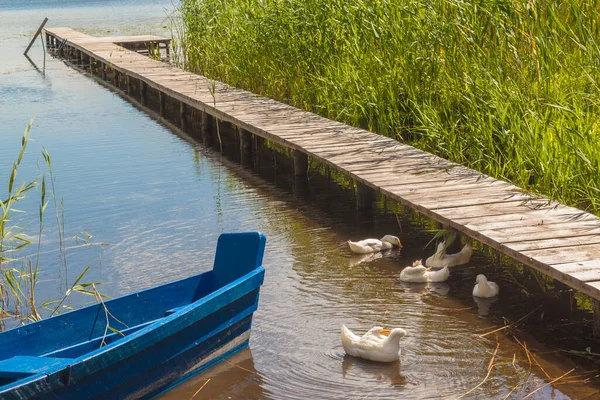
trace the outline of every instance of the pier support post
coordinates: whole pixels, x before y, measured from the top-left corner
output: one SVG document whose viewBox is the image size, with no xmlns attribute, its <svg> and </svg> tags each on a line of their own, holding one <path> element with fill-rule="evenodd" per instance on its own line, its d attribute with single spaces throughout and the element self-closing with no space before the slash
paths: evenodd
<svg viewBox="0 0 600 400">
<path fill-rule="evenodd" d="M 249 164 L 252 160 L 252 134 L 249 132 L 241 128 L 238 129 L 239 134 L 240 150 L 240 163 L 243 165 Z"/>
<path fill-rule="evenodd" d="M 101 65 L 101 76 L 103 80 L 106 80 L 106 68 L 107 68 L 105 64 L 103 62 Z"/>
<path fill-rule="evenodd" d="M 559 291 L 558 296 L 560 303 L 565 306 L 565 311 L 569 313 L 573 313 L 573 310 L 577 308 L 576 300 L 573 295 L 573 289 L 566 284 L 557 280 L 553 280 L 553 285 L 554 283 L 555 290 Z"/>
<path fill-rule="evenodd" d="M 131 95 L 132 91 L 132 86 L 131 79 L 130 75 L 126 75 L 126 93 L 129 95 Z"/>
<path fill-rule="evenodd" d="M 202 127 L 201 131 L 202 135 L 202 143 L 204 143 L 204 147 L 210 147 L 212 144 L 212 139 L 213 119 L 211 115 L 205 111 L 202 111 Z"/>
<path fill-rule="evenodd" d="M 89 72 L 92 74 L 94 74 L 94 68 L 95 60 L 94 58 L 90 56 L 89 61 Z"/>
<path fill-rule="evenodd" d="M 205 147 L 209 147 L 212 143 L 212 129 L 213 123 L 212 116 L 205 111 L 203 111 L 201 115 L 201 132 L 203 143 Z"/>
<path fill-rule="evenodd" d="M 147 86 L 145 82 L 141 80 L 140 81 L 140 101 L 143 106 L 145 106 L 147 102 L 146 87 Z"/>
<path fill-rule="evenodd" d="M 373 189 L 360 182 L 356 181 L 356 207 L 358 212 L 366 211 L 370 211 L 375 201 L 375 193 Z"/>
<path fill-rule="evenodd" d="M 297 177 L 306 177 L 308 170 L 308 155 L 298 150 L 294 150 L 294 175 Z"/>
<path fill-rule="evenodd" d="M 161 117 L 164 117 L 165 109 L 165 96 L 163 92 L 161 91 L 159 91 L 159 113 Z"/>
<path fill-rule="evenodd" d="M 593 333 L 594 337 L 600 337 L 600 301 L 595 299 L 592 299 L 593 305 Z"/>
<path fill-rule="evenodd" d="M 113 70 L 113 85 L 120 89 L 121 74 L 118 70 L 114 69 Z"/>
<path fill-rule="evenodd" d="M 187 131 L 187 111 L 186 104 L 182 102 L 180 102 L 179 117 L 180 115 L 180 127 L 183 132 Z"/>
<path fill-rule="evenodd" d="M 260 169 L 260 160 L 262 153 L 263 155 L 264 144 L 264 140 L 266 140 L 262 137 L 257 135 L 253 135 L 253 143 L 252 156 L 254 163 L 254 168 L 258 170 Z"/>
</svg>

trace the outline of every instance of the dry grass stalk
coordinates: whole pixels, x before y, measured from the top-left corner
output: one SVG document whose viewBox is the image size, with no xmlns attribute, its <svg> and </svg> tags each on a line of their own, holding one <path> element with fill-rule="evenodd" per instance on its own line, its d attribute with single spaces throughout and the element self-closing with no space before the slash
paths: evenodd
<svg viewBox="0 0 600 400">
<path fill-rule="evenodd" d="M 531 370 L 532 364 L 530 353 L 526 346 L 527 345 L 522 343 L 513 335 L 514 340 L 522 347 L 523 347 L 526 353 L 527 359 L 528 357 L 529 366 L 528 370 Z"/>
<path fill-rule="evenodd" d="M 487 373 L 483 380 L 478 384 L 474 387 L 468 391 L 457 397 L 456 400 L 462 398 L 475 390 L 485 383 L 489 377 L 494 366 L 493 362 L 494 362 L 496 356 L 499 349 L 499 342 L 497 342 L 497 344 L 496 348 L 488 365 L 487 369 Z"/>
<path fill-rule="evenodd" d="M 111 327 L 109 317 L 111 317 L 115 320 L 120 323 L 127 328 L 127 325 L 118 319 L 109 311 L 104 302 L 102 294 L 98 290 L 93 282 L 91 285 L 95 299 L 102 305 L 105 314 L 106 324 L 100 347 L 102 347 L 107 344 L 105 340 L 109 330 L 113 331 L 121 336 L 125 335 L 123 333 Z"/>
<path fill-rule="evenodd" d="M 509 396 L 522 384 L 518 383 L 520 384 L 515 385 L 509 392 L 502 400 L 505 400 L 509 398 Z"/>
<path fill-rule="evenodd" d="M 227 361 L 228 364 L 232 366 L 240 369 L 247 372 L 254 374 L 258 373 L 255 371 L 250 370 L 246 368 L 242 367 L 237 364 L 235 364 L 229 361 Z"/>
<path fill-rule="evenodd" d="M 587 396 L 582 398 L 581 400 L 592 399 L 597 399 L 600 394 L 600 390 L 598 391 L 596 391 Z"/>
<path fill-rule="evenodd" d="M 399 228 L 401 233 L 402 233 L 402 228 L 399 216 L 397 215 L 399 214 L 395 214 L 395 215 L 397 222 Z"/>
<path fill-rule="evenodd" d="M 549 385 L 550 385 L 556 382 L 564 377 L 568 375 L 576 369 L 574 368 L 557 378 L 539 387 L 525 396 L 524 398 L 523 396 L 523 400 L 533 395 L 533 394 Z"/>
<path fill-rule="evenodd" d="M 190 399 L 191 400 L 206 386 L 211 379 L 209 379 L 211 378 L 207 379 L 205 383 L 198 389 Z"/>
<path fill-rule="evenodd" d="M 388 310 L 386 310 L 380 320 L 377 325 L 381 325 L 383 324 L 388 313 Z"/>
<path fill-rule="evenodd" d="M 483 334 L 479 337 L 484 337 L 496 332 L 498 332 L 505 329 L 516 326 L 522 321 L 528 317 L 536 311 L 542 307 L 540 306 L 539 306 L 524 316 L 520 318 L 516 321 L 514 322 L 499 328 Z"/>
<path fill-rule="evenodd" d="M 531 359 L 535 363 L 548 379 L 552 379 L 550 376 L 539 363 L 535 357 L 528 349 L 525 344 L 522 344 L 513 334 L 513 339 L 522 347 L 523 347 L 526 352 L 526 353 L 531 365 Z"/>
</svg>

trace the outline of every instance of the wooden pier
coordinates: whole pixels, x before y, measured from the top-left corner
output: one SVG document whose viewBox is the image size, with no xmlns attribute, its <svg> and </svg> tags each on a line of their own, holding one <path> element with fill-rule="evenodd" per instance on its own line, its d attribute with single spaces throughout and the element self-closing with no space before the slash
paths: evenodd
<svg viewBox="0 0 600 400">
<path fill-rule="evenodd" d="M 255 157 L 265 139 L 293 151 L 295 175 L 302 176 L 307 173 L 309 157 L 343 173 L 355 181 L 357 189 L 357 208 L 369 207 L 378 192 L 487 245 L 595 299 L 595 307 L 600 304 L 600 218 L 593 215 L 526 192 L 516 186 L 487 176 L 386 137 L 322 117 L 182 70 L 166 63 L 146 57 L 116 44 L 121 43 L 136 44 L 153 42 L 147 37 L 126 37 L 96 38 L 65 28 L 46 28 L 45 32 L 49 49 L 60 47 L 88 71 L 103 78 L 167 119 L 174 121 L 187 133 L 208 143 L 220 140 L 223 132 L 217 134 L 216 128 L 226 123 L 235 128 L 228 131 L 239 145 L 242 160 Z"/>
</svg>

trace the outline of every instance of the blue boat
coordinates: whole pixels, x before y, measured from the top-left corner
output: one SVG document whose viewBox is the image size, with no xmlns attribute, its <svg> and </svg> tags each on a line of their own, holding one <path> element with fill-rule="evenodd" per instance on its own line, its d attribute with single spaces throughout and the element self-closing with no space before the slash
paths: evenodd
<svg viewBox="0 0 600 400">
<path fill-rule="evenodd" d="M 114 299 L 98 304 L 0 333 L 0 400 L 23 399 L 142 399 L 151 398 L 193 376 L 248 346 L 253 313 L 257 308 L 260 287 L 264 277 L 262 261 L 266 239 L 263 234 L 254 232 L 222 234 L 218 240 L 214 264 L 211 271 Z"/>
</svg>

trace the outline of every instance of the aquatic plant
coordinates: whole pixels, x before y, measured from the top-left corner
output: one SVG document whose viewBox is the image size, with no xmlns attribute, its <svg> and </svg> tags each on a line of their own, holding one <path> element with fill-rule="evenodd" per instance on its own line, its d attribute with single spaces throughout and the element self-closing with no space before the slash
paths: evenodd
<svg viewBox="0 0 600 400">
<path fill-rule="evenodd" d="M 92 265 L 85 267 L 60 299 L 40 302 L 36 298 L 36 288 L 39 282 L 41 246 L 45 212 L 49 203 L 48 195 L 52 196 L 59 238 L 59 267 L 67 271 L 66 252 L 62 207 L 57 204 L 52 166 L 50 154 L 44 149 L 42 155 L 48 170 L 50 185 L 48 191 L 46 173 L 36 178 L 17 184 L 17 175 L 29 141 L 33 118 L 26 128 L 21 141 L 21 150 L 11 169 L 6 196 L 0 198 L 1 213 L 0 218 L 0 331 L 12 324 L 41 320 L 43 314 L 51 316 L 65 309 L 71 309 L 64 303 L 74 291 L 96 297 L 100 296 L 95 287 L 99 282 L 85 283 L 82 280 Z M 40 202 L 38 212 L 38 223 L 37 238 L 27 234 L 24 227 L 20 226 L 13 220 L 13 215 L 25 212 L 16 208 L 17 204 L 37 189 L 39 189 Z M 84 232 L 83 237 L 76 236 L 81 245 L 94 245 L 88 241 L 92 236 Z M 33 243 L 37 240 L 37 248 L 33 253 L 26 255 L 25 249 Z"/>
<path fill-rule="evenodd" d="M 183 0 L 180 9 L 184 32 L 179 43 L 185 68 L 228 83 L 352 125 L 359 126 L 395 138 L 527 189 L 600 214 L 600 154 L 597 150 L 600 134 L 598 123 L 600 96 L 600 23 L 597 17 L 597 1 L 529 2 L 434 0 L 425 2 L 413 0 L 366 2 L 358 0 Z"/>
</svg>

